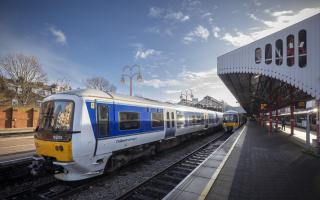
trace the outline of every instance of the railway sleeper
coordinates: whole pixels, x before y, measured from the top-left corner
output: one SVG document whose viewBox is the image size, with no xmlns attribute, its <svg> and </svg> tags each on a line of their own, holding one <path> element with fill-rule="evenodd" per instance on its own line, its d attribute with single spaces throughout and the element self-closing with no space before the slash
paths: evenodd
<svg viewBox="0 0 320 200">
<path fill-rule="evenodd" d="M 134 194 L 130 196 L 130 199 L 133 200 L 154 200 L 154 198 L 149 196 L 148 195 L 137 192 L 134 193 Z"/>
<path fill-rule="evenodd" d="M 187 161 L 191 163 L 199 163 L 204 162 L 202 161 L 206 159 L 204 158 L 189 158 L 185 161 Z"/>
<path fill-rule="evenodd" d="M 189 171 L 184 171 L 178 170 L 180 171 L 176 170 L 173 170 L 169 172 L 166 174 L 173 175 L 174 174 L 181 177 L 182 178 L 183 178 L 191 172 Z"/>
<path fill-rule="evenodd" d="M 181 165 L 187 167 L 191 169 L 192 167 L 192 169 L 196 167 L 197 166 L 199 165 L 195 162 L 196 163 L 181 163 Z"/>
<path fill-rule="evenodd" d="M 179 183 L 182 179 L 179 177 L 171 175 L 166 174 L 164 175 L 163 175 L 162 179 L 163 177 L 165 181 L 166 180 L 176 183 Z"/>
<path fill-rule="evenodd" d="M 145 190 L 147 190 L 153 193 L 157 193 L 159 195 L 157 196 L 162 196 L 168 193 L 168 191 L 169 191 L 173 188 L 167 185 L 163 185 L 159 187 L 159 185 L 156 186 L 156 185 L 153 186 L 145 186 Z"/>
<path fill-rule="evenodd" d="M 201 161 L 196 162 L 187 160 L 186 159 L 185 163 L 196 164 L 198 165 L 203 162 Z"/>
<path fill-rule="evenodd" d="M 192 170 L 196 167 L 190 165 L 184 164 L 186 163 L 182 163 L 180 164 L 176 167 L 180 168 L 178 167 L 188 169 L 190 170 Z"/>
<path fill-rule="evenodd" d="M 163 185 L 167 185 L 171 187 L 175 187 L 176 185 L 176 184 L 171 182 L 160 180 L 162 179 L 159 179 L 152 181 L 156 184 Z"/>
<path fill-rule="evenodd" d="M 151 190 L 151 188 L 142 187 L 140 191 L 142 191 L 139 193 L 142 193 L 147 196 L 152 197 L 154 199 L 158 199 L 162 197 L 163 196 L 163 192 L 160 192 L 155 190 Z"/>
</svg>

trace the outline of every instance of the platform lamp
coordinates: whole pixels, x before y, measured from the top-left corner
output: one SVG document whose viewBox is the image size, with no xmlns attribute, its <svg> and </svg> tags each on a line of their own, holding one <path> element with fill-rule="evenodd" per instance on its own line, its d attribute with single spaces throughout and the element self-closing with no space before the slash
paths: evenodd
<svg viewBox="0 0 320 200">
<path fill-rule="evenodd" d="M 120 83 L 125 84 L 125 77 L 128 77 L 130 81 L 130 96 L 132 96 L 133 80 L 133 79 L 136 75 L 136 80 L 139 82 L 143 82 L 143 79 L 140 68 L 140 65 L 128 65 L 123 67 Z"/>
</svg>

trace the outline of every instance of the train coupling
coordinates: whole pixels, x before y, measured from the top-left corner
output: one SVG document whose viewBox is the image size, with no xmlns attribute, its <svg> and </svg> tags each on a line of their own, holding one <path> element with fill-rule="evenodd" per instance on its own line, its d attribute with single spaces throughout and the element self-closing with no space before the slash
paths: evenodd
<svg viewBox="0 0 320 200">
<path fill-rule="evenodd" d="M 36 176 L 47 173 L 55 174 L 59 173 L 63 173 L 63 168 L 60 166 L 54 165 L 51 159 L 47 159 L 43 157 L 36 155 L 32 157 L 34 158 L 33 159 L 32 164 L 28 167 L 31 169 L 30 173 L 35 176 Z"/>
</svg>

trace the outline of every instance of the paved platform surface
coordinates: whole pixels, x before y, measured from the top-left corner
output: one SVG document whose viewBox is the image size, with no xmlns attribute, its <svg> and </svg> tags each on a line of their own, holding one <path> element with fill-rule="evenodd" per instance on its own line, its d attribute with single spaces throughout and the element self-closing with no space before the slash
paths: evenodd
<svg viewBox="0 0 320 200">
<path fill-rule="evenodd" d="M 19 153 L 23 152 L 34 151 L 35 149 L 34 142 L 34 138 L 33 134 L 31 134 L 27 136 L 24 135 L 20 136 L 4 137 L 0 137 L 0 157 L 7 155 Z"/>
<path fill-rule="evenodd" d="M 221 171 L 205 199 L 234 199 L 238 200 L 259 199 L 316 199 L 320 200 L 320 158 L 315 157 L 304 153 L 302 148 L 288 139 L 287 135 L 276 133 L 270 136 L 267 133 L 266 129 L 262 128 L 253 122 L 248 122 L 246 132 L 242 134 Z"/>
<path fill-rule="evenodd" d="M 35 129 L 33 128 L 3 128 L 5 129 L 0 129 L 0 137 L 14 136 L 17 135 L 29 134 L 34 133 Z"/>
</svg>

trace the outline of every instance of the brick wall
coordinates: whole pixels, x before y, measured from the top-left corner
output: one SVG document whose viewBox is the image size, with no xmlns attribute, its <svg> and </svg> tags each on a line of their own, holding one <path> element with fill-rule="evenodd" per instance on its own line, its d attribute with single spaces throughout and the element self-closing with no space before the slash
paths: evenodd
<svg viewBox="0 0 320 200">
<path fill-rule="evenodd" d="M 0 107 L 0 129 L 3 128 L 19 128 L 36 127 L 39 116 L 39 112 L 38 108 L 26 107 Z"/>
</svg>

